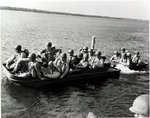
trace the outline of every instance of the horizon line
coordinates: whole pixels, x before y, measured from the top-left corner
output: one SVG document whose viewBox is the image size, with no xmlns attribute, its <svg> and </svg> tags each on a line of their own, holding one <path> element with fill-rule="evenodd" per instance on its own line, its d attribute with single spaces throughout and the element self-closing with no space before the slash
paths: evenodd
<svg viewBox="0 0 150 118">
<path fill-rule="evenodd" d="M 85 14 L 75 13 L 64 12 L 54 11 L 44 10 L 32 8 L 19 7 L 5 6 L 0 6 L 0 10 L 8 10 L 21 11 L 30 12 L 39 13 L 52 14 L 67 15 L 75 16 L 88 17 L 103 18 L 117 19 L 128 20 L 136 20 L 145 21 L 149 21 L 149 19 L 145 20 L 147 19 L 142 19 L 130 18 L 118 17 L 108 16 L 94 15 L 89 15 Z"/>
</svg>

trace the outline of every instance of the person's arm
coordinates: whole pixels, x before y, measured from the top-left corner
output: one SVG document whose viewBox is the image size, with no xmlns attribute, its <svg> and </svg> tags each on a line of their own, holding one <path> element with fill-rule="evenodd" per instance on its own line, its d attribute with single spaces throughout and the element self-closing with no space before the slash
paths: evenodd
<svg viewBox="0 0 150 118">
<path fill-rule="evenodd" d="M 9 68 L 10 65 L 16 57 L 17 56 L 13 55 L 6 61 L 6 68 Z"/>
<path fill-rule="evenodd" d="M 138 58 L 138 64 L 141 62 L 140 55 Z"/>
<path fill-rule="evenodd" d="M 82 67 L 83 65 L 83 68 L 86 68 L 90 65 L 88 64 L 90 63 L 87 62 L 83 63 Z"/>
<path fill-rule="evenodd" d="M 7 63 L 9 63 L 13 61 L 16 57 L 17 56 L 13 55 L 9 58 L 8 59 L 6 62 Z"/>
<path fill-rule="evenodd" d="M 63 73 L 60 77 L 61 79 L 68 73 L 70 68 L 69 67 L 68 61 L 65 65 L 65 67 Z"/>
<path fill-rule="evenodd" d="M 114 56 L 113 55 L 110 59 L 110 61 L 113 61 L 114 60 Z"/>
</svg>

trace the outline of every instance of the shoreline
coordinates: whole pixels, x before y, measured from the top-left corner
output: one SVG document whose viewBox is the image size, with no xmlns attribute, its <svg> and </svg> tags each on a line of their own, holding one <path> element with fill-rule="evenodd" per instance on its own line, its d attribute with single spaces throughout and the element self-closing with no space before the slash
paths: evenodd
<svg viewBox="0 0 150 118">
<path fill-rule="evenodd" d="M 51 14 L 66 15 L 74 16 L 87 17 L 102 18 L 114 19 L 125 20 L 129 20 L 144 21 L 149 21 L 147 20 L 137 19 L 127 18 L 113 17 L 105 16 L 93 15 L 79 14 L 73 13 L 59 12 L 49 11 L 45 10 L 33 9 L 26 8 L 12 7 L 4 6 L 0 6 L 0 10 L 7 10 L 22 11 L 28 12 L 39 13 Z"/>
</svg>

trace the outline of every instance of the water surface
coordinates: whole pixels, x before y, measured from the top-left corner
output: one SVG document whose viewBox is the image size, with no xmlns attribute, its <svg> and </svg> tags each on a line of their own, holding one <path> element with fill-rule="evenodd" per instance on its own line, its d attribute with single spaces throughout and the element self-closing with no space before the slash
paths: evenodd
<svg viewBox="0 0 150 118">
<path fill-rule="evenodd" d="M 149 25 L 147 21 L 126 20 L 118 19 L 98 18 L 63 15 L 45 14 L 28 12 L 18 11 L 1 10 L 1 50 L 2 56 L 1 58 L 3 62 L 10 56 L 14 53 L 14 48 L 17 44 L 21 44 L 23 47 L 27 48 L 32 52 L 37 52 L 41 50 L 45 47 L 46 42 L 50 41 L 58 48 L 62 48 L 64 52 L 71 48 L 77 52 L 80 47 L 86 46 L 90 46 L 91 38 L 94 34 L 96 37 L 96 49 L 101 50 L 103 55 L 107 55 L 108 60 L 112 54 L 114 50 L 118 50 L 122 47 L 127 48 L 133 55 L 133 51 L 139 50 L 141 56 L 144 61 L 148 62 L 149 56 L 148 48 L 149 44 L 149 39 L 148 41 L 149 33 Z M 2 118 L 63 118 L 85 118 L 88 112 L 92 111 L 100 117 L 130 117 L 134 115 L 129 111 L 129 107 L 131 106 L 134 99 L 138 96 L 149 92 L 149 81 L 148 74 L 126 75 L 121 75 L 119 79 L 114 81 L 113 77 L 102 83 L 100 82 L 95 85 L 91 84 L 86 84 L 78 86 L 73 86 L 59 87 L 54 89 L 40 90 L 29 88 L 17 86 L 7 81 L 5 76 L 2 72 L 1 96 L 2 114 Z"/>
</svg>

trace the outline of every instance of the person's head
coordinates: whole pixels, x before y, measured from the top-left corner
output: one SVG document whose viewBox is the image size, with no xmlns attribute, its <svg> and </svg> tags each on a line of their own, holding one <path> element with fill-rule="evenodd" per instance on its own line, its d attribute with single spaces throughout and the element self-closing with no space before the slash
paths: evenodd
<svg viewBox="0 0 150 118">
<path fill-rule="evenodd" d="M 129 108 L 130 111 L 134 113 L 135 113 L 134 117 L 139 118 L 148 118 L 149 116 L 149 95 L 147 94 L 143 94 L 145 95 L 141 95 L 136 98 L 133 103 L 132 107 Z"/>
<path fill-rule="evenodd" d="M 126 49 L 125 48 L 121 48 L 121 52 L 124 53 L 125 53 Z"/>
<path fill-rule="evenodd" d="M 29 57 L 30 61 L 34 62 L 36 59 L 36 54 L 34 53 L 30 53 L 28 57 Z"/>
<path fill-rule="evenodd" d="M 26 55 L 27 58 L 29 55 L 29 50 L 28 49 L 24 49 L 24 51 Z"/>
<path fill-rule="evenodd" d="M 91 49 L 89 51 L 89 55 L 92 56 L 93 56 L 95 52 L 93 51 L 95 50 Z"/>
<path fill-rule="evenodd" d="M 118 56 L 119 55 L 118 51 L 114 51 L 114 55 Z"/>
<path fill-rule="evenodd" d="M 126 53 L 127 58 L 131 59 L 131 53 L 127 52 L 129 53 Z"/>
<path fill-rule="evenodd" d="M 71 49 L 69 50 L 68 51 L 69 56 L 73 56 L 74 54 L 74 50 Z"/>
<path fill-rule="evenodd" d="M 72 62 L 75 63 L 77 62 L 77 55 L 74 55 L 72 59 Z"/>
<path fill-rule="evenodd" d="M 105 63 L 106 60 L 106 56 L 103 56 L 102 58 Z"/>
<path fill-rule="evenodd" d="M 83 53 L 79 53 L 78 56 L 79 59 L 82 59 L 83 57 Z"/>
<path fill-rule="evenodd" d="M 83 51 L 84 53 L 88 53 L 88 47 L 83 47 Z"/>
<path fill-rule="evenodd" d="M 88 61 L 88 56 L 89 58 L 88 54 L 84 54 L 83 57 L 84 61 Z"/>
<path fill-rule="evenodd" d="M 62 61 L 66 61 L 67 59 L 67 54 L 65 53 L 61 53 L 61 57 Z"/>
<path fill-rule="evenodd" d="M 135 51 L 134 54 L 134 55 L 139 56 L 139 51 Z"/>
<path fill-rule="evenodd" d="M 15 51 L 18 53 L 20 53 L 22 49 L 21 45 L 18 45 L 15 47 Z"/>
<path fill-rule="evenodd" d="M 96 55 L 97 58 L 101 58 L 101 51 L 96 51 L 95 55 Z"/>
<path fill-rule="evenodd" d="M 46 45 L 47 49 L 51 49 L 52 45 L 51 41 L 50 43 L 49 41 Z"/>
</svg>

